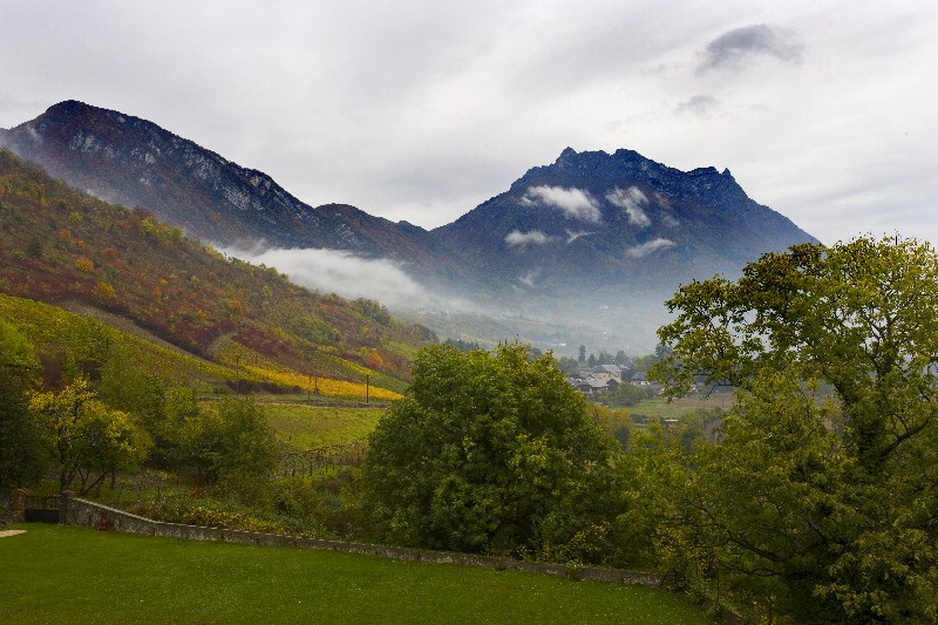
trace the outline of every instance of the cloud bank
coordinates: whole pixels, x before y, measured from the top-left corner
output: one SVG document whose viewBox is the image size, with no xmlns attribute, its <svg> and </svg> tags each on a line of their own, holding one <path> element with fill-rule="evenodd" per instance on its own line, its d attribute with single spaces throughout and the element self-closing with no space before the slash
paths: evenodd
<svg viewBox="0 0 938 625">
<path fill-rule="evenodd" d="M 561 187 L 547 186 L 537 186 L 529 188 L 521 200 L 522 204 L 529 206 L 539 205 L 558 209 L 562 211 L 567 218 L 593 223 L 600 223 L 602 218 L 597 201 L 586 191 L 575 188 L 566 189 Z"/>
</svg>

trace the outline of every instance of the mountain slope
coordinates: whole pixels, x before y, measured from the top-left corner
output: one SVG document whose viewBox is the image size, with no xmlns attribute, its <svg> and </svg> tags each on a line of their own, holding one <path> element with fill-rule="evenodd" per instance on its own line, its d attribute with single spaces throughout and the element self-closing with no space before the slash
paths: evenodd
<svg viewBox="0 0 938 625">
<path fill-rule="evenodd" d="M 132 207 L 143 207 L 164 221 L 183 228 L 188 235 L 216 245 L 255 248 L 261 239 L 266 246 L 290 248 L 326 248 L 349 251 L 366 258 L 384 258 L 411 263 L 413 272 L 430 281 L 442 268 L 458 274 L 458 266 L 451 265 L 425 230 L 405 223 L 397 224 L 347 205 L 331 204 L 313 208 L 294 197 L 264 173 L 238 165 L 147 120 L 71 100 L 50 107 L 45 113 L 0 135 L 0 142 L 28 161 L 41 165 L 52 175 L 105 200 Z"/>
<path fill-rule="evenodd" d="M 274 385 L 301 386 L 312 376 L 363 382 L 366 376 L 389 388 L 401 391 L 409 374 L 410 359 L 418 344 L 433 338 L 423 330 L 398 323 L 376 302 L 318 295 L 293 284 L 275 270 L 227 258 L 200 243 L 184 238 L 181 229 L 165 226 L 143 210 L 132 211 L 97 200 L 72 189 L 5 150 L 0 150 L 0 292 L 79 310 L 103 310 L 102 316 L 129 323 L 202 359 L 243 370 L 258 379 L 263 370 L 283 375 L 267 375 Z"/>
</svg>

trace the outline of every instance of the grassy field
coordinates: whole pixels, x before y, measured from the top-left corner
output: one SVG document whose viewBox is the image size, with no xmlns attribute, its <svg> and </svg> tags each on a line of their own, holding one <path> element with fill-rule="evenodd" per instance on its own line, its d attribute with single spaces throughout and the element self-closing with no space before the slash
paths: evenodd
<svg viewBox="0 0 938 625">
<path fill-rule="evenodd" d="M 25 524 L 26 533 L 0 539 L 0 604 L 5 622 L 22 624 L 64 622 L 107 624 L 112 623 L 328 623 L 332 624 L 393 623 L 485 623 L 682 624 L 711 624 L 697 609 L 680 598 L 655 589 L 564 579 L 516 572 L 405 562 L 319 551 L 192 542 L 93 531 L 89 529 Z"/>
<path fill-rule="evenodd" d="M 280 440 L 297 449 L 304 450 L 334 445 L 340 445 L 363 439 L 372 431 L 386 408 L 382 407 L 370 408 L 302 405 L 298 403 L 294 404 L 272 404 L 264 404 L 263 408 Z"/>
</svg>

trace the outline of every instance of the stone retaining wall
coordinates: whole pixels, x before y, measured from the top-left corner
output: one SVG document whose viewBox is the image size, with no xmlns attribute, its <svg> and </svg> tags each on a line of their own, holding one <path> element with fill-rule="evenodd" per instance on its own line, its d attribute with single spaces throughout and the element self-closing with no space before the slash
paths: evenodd
<svg viewBox="0 0 938 625">
<path fill-rule="evenodd" d="M 533 562 L 446 552 L 409 549 L 365 544 L 229 530 L 156 521 L 82 499 L 66 496 L 62 499 L 64 524 L 86 526 L 105 531 L 116 531 L 153 536 L 192 540 L 224 542 L 250 545 L 321 549 L 345 553 L 361 554 L 403 560 L 433 563 L 443 563 L 490 568 L 498 570 L 513 570 L 570 577 L 577 579 L 603 581 L 634 585 L 657 586 L 661 580 L 652 574 L 620 570 Z"/>
</svg>

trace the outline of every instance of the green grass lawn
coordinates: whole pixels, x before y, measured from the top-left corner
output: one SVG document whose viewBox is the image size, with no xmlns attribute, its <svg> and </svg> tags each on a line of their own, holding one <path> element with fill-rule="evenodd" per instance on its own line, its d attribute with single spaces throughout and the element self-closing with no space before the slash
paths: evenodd
<svg viewBox="0 0 938 625">
<path fill-rule="evenodd" d="M 318 406 L 298 404 L 265 404 L 263 408 L 277 434 L 278 438 L 293 447 L 302 450 L 311 449 L 325 446 L 346 444 L 365 438 L 375 427 L 386 407 L 369 408 Z"/>
<path fill-rule="evenodd" d="M 649 624 L 712 624 L 700 611 L 679 597 L 654 589 L 566 579 L 509 571 L 406 562 L 322 551 L 179 541 L 48 525 L 22 525 L 27 533 L 0 539 L 0 611 L 4 622 L 23 624 L 40 623 L 187 623 L 191 624 L 290 623 L 366 624 L 371 623 L 430 623 Z"/>
</svg>

